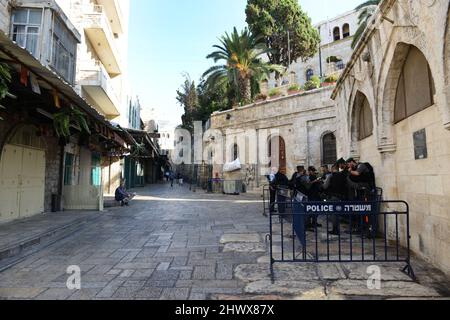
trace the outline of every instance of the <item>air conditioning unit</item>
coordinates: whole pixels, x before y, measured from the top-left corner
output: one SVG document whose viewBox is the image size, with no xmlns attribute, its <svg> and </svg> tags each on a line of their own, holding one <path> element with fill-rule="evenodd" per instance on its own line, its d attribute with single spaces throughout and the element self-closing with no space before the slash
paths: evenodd
<svg viewBox="0 0 450 320">
<path fill-rule="evenodd" d="M 224 189 L 224 194 L 238 195 L 242 192 L 243 182 L 244 181 L 238 180 L 225 180 L 224 183 L 223 187 Z"/>
</svg>

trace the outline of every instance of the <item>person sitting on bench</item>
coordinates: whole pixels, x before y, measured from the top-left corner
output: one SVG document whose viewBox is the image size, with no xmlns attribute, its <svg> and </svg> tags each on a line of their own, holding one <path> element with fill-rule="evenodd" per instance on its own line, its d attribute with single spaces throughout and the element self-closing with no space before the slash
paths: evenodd
<svg viewBox="0 0 450 320">
<path fill-rule="evenodd" d="M 125 181 L 123 180 L 118 188 L 116 189 L 115 194 L 115 200 L 121 203 L 121 206 L 125 206 L 124 205 L 128 206 L 130 201 L 134 198 L 135 195 L 127 192 L 125 186 Z"/>
</svg>

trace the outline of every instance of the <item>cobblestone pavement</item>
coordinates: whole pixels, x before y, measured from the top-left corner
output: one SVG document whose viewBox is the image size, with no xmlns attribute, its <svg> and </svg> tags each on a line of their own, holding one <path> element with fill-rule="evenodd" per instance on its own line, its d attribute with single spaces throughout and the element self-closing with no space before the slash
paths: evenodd
<svg viewBox="0 0 450 320">
<path fill-rule="evenodd" d="M 270 281 L 267 250 L 264 238 L 268 231 L 268 220 L 261 215 L 261 198 L 256 195 L 231 196 L 206 194 L 202 191 L 195 193 L 184 187 L 171 188 L 167 185 L 158 185 L 137 191 L 139 195 L 129 208 L 113 208 L 72 236 L 42 250 L 0 274 L 0 299 L 160 299 L 310 299 L 377 298 L 441 298 L 448 293 L 448 279 L 436 270 L 428 268 L 426 262 L 414 261 L 420 284 L 412 281 L 399 272 L 400 265 L 382 265 L 382 290 L 367 290 L 367 266 L 362 264 L 350 265 L 328 264 L 276 265 L 277 278 L 274 284 Z M 67 267 L 75 264 L 81 268 L 81 290 L 71 291 L 65 286 L 68 278 Z"/>
</svg>

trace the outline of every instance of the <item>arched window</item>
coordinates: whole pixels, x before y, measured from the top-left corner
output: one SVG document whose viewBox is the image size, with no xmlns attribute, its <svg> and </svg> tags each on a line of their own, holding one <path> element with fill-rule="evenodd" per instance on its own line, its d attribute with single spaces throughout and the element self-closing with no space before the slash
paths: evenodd
<svg viewBox="0 0 450 320">
<path fill-rule="evenodd" d="M 310 81 L 313 76 L 314 76 L 314 72 L 313 69 L 309 68 L 308 70 L 307 68 L 306 75 L 306 81 Z"/>
<path fill-rule="evenodd" d="M 334 134 L 333 133 L 329 133 L 325 135 L 324 135 L 322 139 L 322 158 L 323 156 L 322 164 L 325 165 L 330 165 L 335 163 L 337 158 L 337 147 L 336 138 Z"/>
<path fill-rule="evenodd" d="M 337 41 L 341 39 L 340 30 L 340 28 L 339 27 L 335 27 L 333 30 L 333 37 L 334 41 Z"/>
<path fill-rule="evenodd" d="M 358 140 L 360 141 L 365 139 L 369 137 L 373 134 L 373 120 L 372 111 L 370 105 L 366 96 L 359 91 L 355 100 L 356 119 L 356 123 L 358 130 Z"/>
<path fill-rule="evenodd" d="M 435 89 L 434 82 L 429 65 L 425 57 L 420 50 L 413 46 L 410 46 L 409 52 L 405 61 L 399 80 L 396 97 L 395 110 L 395 124 L 433 105 L 434 101 Z"/>
<path fill-rule="evenodd" d="M 350 36 L 350 27 L 348 23 L 347 23 L 343 25 L 343 38 L 346 38 Z"/>
</svg>

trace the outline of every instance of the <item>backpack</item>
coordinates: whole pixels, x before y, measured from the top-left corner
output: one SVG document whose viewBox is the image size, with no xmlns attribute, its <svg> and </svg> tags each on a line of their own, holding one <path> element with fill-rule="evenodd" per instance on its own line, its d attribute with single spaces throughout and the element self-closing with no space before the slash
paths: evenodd
<svg viewBox="0 0 450 320">
<path fill-rule="evenodd" d="M 365 174 L 364 180 L 368 182 L 370 187 L 372 190 L 376 189 L 376 181 L 375 174 L 373 166 L 369 163 L 364 163 L 364 164 L 368 169 L 369 172 Z"/>
</svg>

